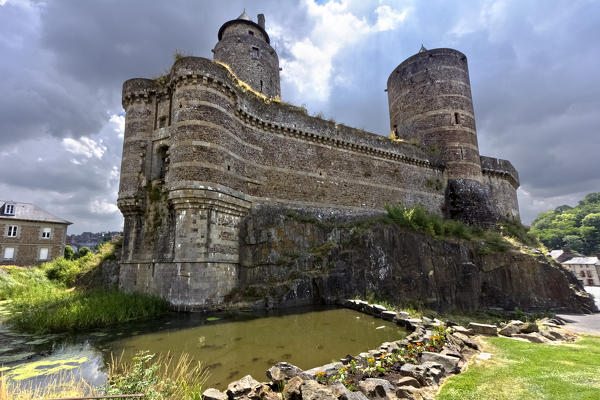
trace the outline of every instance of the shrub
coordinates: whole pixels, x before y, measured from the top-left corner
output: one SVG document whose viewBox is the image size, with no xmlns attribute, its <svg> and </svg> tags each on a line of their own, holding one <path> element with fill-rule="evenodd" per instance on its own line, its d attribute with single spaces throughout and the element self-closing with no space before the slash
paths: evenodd
<svg viewBox="0 0 600 400">
<path fill-rule="evenodd" d="M 74 258 L 77 259 L 81 258 L 91 253 L 91 251 L 88 247 L 84 246 L 83 246 L 75 253 Z"/>
<path fill-rule="evenodd" d="M 188 355 L 183 352 L 176 361 L 168 352 L 166 355 L 156 356 L 147 352 L 139 352 L 133 358 L 131 363 L 122 362 L 122 356 L 116 359 L 111 356 L 111 361 L 108 366 L 109 377 L 105 389 L 106 395 L 122 395 L 144 393 L 144 399 L 154 400 L 171 399 L 201 399 L 204 385 L 208 377 L 208 371 L 202 367 L 200 362 L 194 363 Z"/>
<path fill-rule="evenodd" d="M 74 256 L 74 252 L 75 253 L 72 247 L 68 245 L 66 245 L 64 251 L 64 258 L 68 260 L 72 260 Z"/>
</svg>

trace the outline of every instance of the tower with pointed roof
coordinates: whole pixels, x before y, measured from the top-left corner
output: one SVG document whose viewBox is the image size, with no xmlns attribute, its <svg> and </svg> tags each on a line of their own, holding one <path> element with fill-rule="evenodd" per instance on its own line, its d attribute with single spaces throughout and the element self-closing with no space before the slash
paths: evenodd
<svg viewBox="0 0 600 400">
<path fill-rule="evenodd" d="M 279 60 L 276 52 L 270 45 L 270 39 L 265 29 L 265 21 L 263 13 L 258 15 L 258 23 L 253 22 L 245 11 L 236 19 L 228 21 L 221 26 L 218 33 L 218 42 L 214 49 L 214 60 L 227 65 L 236 75 L 242 81 L 251 86 L 253 90 L 264 95 L 269 98 L 281 97 L 279 69 Z"/>
</svg>

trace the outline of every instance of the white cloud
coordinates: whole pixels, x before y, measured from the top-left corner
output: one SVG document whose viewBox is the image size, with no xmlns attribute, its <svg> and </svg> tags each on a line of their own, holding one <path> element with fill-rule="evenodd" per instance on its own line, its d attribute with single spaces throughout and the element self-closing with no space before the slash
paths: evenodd
<svg viewBox="0 0 600 400">
<path fill-rule="evenodd" d="M 109 120 L 114 126 L 113 130 L 117 133 L 120 138 L 123 138 L 124 136 L 125 121 L 125 117 L 126 116 L 122 115 L 112 114 Z"/>
<path fill-rule="evenodd" d="M 108 202 L 105 200 L 99 200 L 95 199 L 90 204 L 90 211 L 95 214 L 111 214 L 119 212 L 118 207 L 114 203 Z"/>
<path fill-rule="evenodd" d="M 103 155 L 107 148 L 101 139 L 98 143 L 94 140 L 84 136 L 77 140 L 70 138 L 63 138 L 62 144 L 66 151 L 70 152 L 77 155 L 81 155 L 88 158 L 88 159 L 94 157 L 101 160 Z"/>
<path fill-rule="evenodd" d="M 321 5 L 311 0 L 303 0 L 309 17 L 316 22 L 309 36 L 292 43 L 283 42 L 293 57 L 281 60 L 282 70 L 282 78 L 294 85 L 299 93 L 309 97 L 307 100 L 324 101 L 328 99 L 333 85 L 345 82 L 344 77 L 339 76 L 340 72 L 334 66 L 333 59 L 340 51 L 366 39 L 370 34 L 396 29 L 406 18 L 410 8 L 396 10 L 387 5 L 382 5 L 373 10 L 377 17 L 376 22 L 370 26 L 365 16 L 356 16 L 352 9 L 350 0 L 331 1 Z M 274 30 L 285 36 L 285 32 L 280 32 L 282 27 L 278 27 Z"/>
</svg>

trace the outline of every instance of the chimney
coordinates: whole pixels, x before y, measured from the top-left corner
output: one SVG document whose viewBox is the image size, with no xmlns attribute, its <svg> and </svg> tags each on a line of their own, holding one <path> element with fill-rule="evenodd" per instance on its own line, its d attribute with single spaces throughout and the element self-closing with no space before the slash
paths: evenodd
<svg viewBox="0 0 600 400">
<path fill-rule="evenodd" d="M 265 18 L 264 14 L 258 14 L 257 18 L 258 22 L 258 25 L 263 29 L 265 29 Z"/>
</svg>

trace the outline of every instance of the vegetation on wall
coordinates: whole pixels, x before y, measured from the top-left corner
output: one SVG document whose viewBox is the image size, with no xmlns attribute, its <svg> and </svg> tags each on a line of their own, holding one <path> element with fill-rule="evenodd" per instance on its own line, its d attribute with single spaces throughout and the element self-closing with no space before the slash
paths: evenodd
<svg viewBox="0 0 600 400">
<path fill-rule="evenodd" d="M 532 226 L 531 233 L 539 237 L 542 242 L 550 249 L 557 249 L 564 248 L 584 254 L 591 255 L 600 252 L 600 193 L 590 193 L 575 207 L 571 207 L 567 205 L 563 205 L 556 208 L 542 213 L 533 221 Z"/>
</svg>

